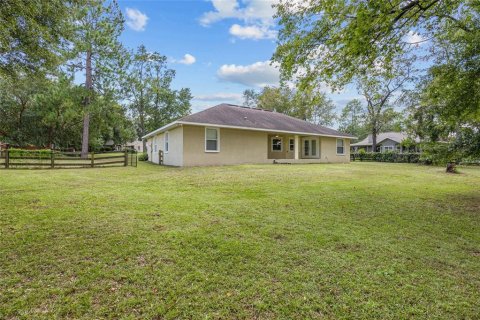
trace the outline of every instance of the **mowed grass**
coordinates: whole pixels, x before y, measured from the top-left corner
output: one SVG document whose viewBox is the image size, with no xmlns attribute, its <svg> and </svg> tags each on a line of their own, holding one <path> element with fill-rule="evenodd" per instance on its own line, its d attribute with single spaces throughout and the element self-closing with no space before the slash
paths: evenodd
<svg viewBox="0 0 480 320">
<path fill-rule="evenodd" d="M 140 163 L 138 168 L 61 169 L 57 170 L 0 170 L 0 319 L 98 319 L 102 318 L 195 319 L 480 319 L 480 168 L 462 168 L 459 175 L 445 174 L 443 168 L 403 164 L 366 163 L 311 165 L 254 165 L 179 169 Z"/>
</svg>

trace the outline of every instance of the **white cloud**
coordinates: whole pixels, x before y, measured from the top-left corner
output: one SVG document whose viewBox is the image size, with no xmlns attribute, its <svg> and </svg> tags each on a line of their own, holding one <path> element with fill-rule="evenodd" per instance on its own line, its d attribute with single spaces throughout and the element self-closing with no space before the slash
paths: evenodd
<svg viewBox="0 0 480 320">
<path fill-rule="evenodd" d="M 135 31 L 144 31 L 145 29 L 146 23 L 147 25 L 148 16 L 137 9 L 127 8 L 126 9 L 126 22 L 127 26 L 128 26 Z"/>
<path fill-rule="evenodd" d="M 271 6 L 279 0 L 245 0 L 241 2 L 242 7 L 238 0 L 211 0 L 214 10 L 204 13 L 200 19 L 200 24 L 204 26 L 208 26 L 221 20 L 228 19 L 236 19 L 242 21 L 245 25 L 233 24 L 230 28 L 230 34 L 243 39 L 271 39 L 276 37 L 276 32 L 273 28 L 275 24 L 273 17 L 275 9 Z"/>
<path fill-rule="evenodd" d="M 217 72 L 218 79 L 225 81 L 242 84 L 247 86 L 262 87 L 269 85 L 279 85 L 279 74 L 278 64 L 271 65 L 270 61 L 261 61 L 246 66 L 232 64 L 230 65 L 222 65 Z"/>
<path fill-rule="evenodd" d="M 252 39 L 256 40 L 265 39 L 274 39 L 276 36 L 276 31 L 263 26 L 242 26 L 235 24 L 230 27 L 229 31 L 231 35 L 235 36 L 241 39 Z"/>
<path fill-rule="evenodd" d="M 271 6 L 279 1 L 273 0 L 246 0 L 242 2 L 245 5 L 241 8 L 237 0 L 211 0 L 214 10 L 204 13 L 200 19 L 200 22 L 204 27 L 221 20 L 230 18 L 242 20 L 246 22 L 251 22 L 257 20 L 269 21 L 273 21 L 273 16 L 276 12 Z"/>
<path fill-rule="evenodd" d="M 412 31 L 409 31 L 405 37 L 404 36 L 404 41 L 409 44 L 413 44 L 418 45 L 422 44 L 425 40 L 420 34 Z"/>
<path fill-rule="evenodd" d="M 194 96 L 194 100 L 203 101 L 222 101 L 237 102 L 241 102 L 243 98 L 243 95 L 239 93 L 230 93 L 221 92 L 217 93 L 204 95 L 198 95 Z"/>
<path fill-rule="evenodd" d="M 182 59 L 177 61 L 175 60 L 171 61 L 178 63 L 188 65 L 194 64 L 196 62 L 196 58 L 192 55 L 187 53 L 187 55 L 186 53 Z"/>
</svg>

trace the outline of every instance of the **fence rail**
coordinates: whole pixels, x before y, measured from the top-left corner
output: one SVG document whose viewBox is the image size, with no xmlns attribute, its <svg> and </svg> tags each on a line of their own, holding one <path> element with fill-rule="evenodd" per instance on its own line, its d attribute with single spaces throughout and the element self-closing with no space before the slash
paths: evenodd
<svg viewBox="0 0 480 320">
<path fill-rule="evenodd" d="M 138 162 L 136 151 L 130 150 L 98 153 L 90 152 L 86 157 L 82 158 L 80 152 L 63 152 L 52 150 L 32 151 L 14 149 L 10 150 L 4 150 L 0 151 L 0 168 L 8 169 L 19 168 L 49 168 L 53 169 L 64 168 L 88 168 L 120 166 L 132 166 L 136 167 Z"/>
</svg>

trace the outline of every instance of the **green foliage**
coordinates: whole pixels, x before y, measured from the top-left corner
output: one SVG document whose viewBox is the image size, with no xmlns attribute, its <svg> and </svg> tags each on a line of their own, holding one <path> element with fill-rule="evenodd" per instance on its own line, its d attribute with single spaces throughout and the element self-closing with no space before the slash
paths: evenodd
<svg viewBox="0 0 480 320">
<path fill-rule="evenodd" d="M 352 153 L 351 158 L 356 161 L 358 160 L 363 161 L 387 162 L 402 163 L 422 163 L 421 157 L 421 153 L 398 153 L 393 151 L 381 152 L 367 152 L 363 149 L 361 149 L 356 153 Z"/>
<path fill-rule="evenodd" d="M 3 0 L 0 4 L 0 19 L 1 23 L 0 42 L 0 77 L 14 77 L 19 74 L 42 72 L 49 72 L 55 69 L 63 60 L 62 50 L 66 48 L 67 42 L 72 39 L 71 28 L 72 18 L 71 1 L 56 0 L 40 1 Z"/>
<path fill-rule="evenodd" d="M 244 100 L 246 105 L 252 107 L 256 107 L 281 113 L 304 120 L 310 121 L 317 124 L 328 126 L 332 125 L 336 117 L 335 110 L 335 106 L 331 100 L 327 98 L 325 94 L 314 90 L 309 90 L 299 91 L 285 86 L 279 87 L 267 87 L 263 88 L 259 93 L 252 90 L 246 90 L 244 93 Z"/>
<path fill-rule="evenodd" d="M 418 44 L 410 43 L 406 39 L 414 33 L 419 35 L 421 39 L 440 39 L 450 32 L 460 31 L 467 32 L 478 28 L 479 5 L 477 0 L 427 1 L 420 0 L 395 2 L 387 1 L 353 1 L 343 0 L 298 2 L 294 4 L 287 0 L 282 0 L 276 7 L 280 25 L 279 44 L 273 58 L 281 64 L 282 78 L 287 79 L 299 78 L 300 86 L 317 86 L 325 81 L 337 87 L 343 86 L 356 77 L 361 76 L 368 70 L 377 69 L 380 62 L 385 72 L 390 72 L 396 60 L 418 48 Z M 423 57 L 419 49 L 416 55 L 411 58 Z M 434 50 L 433 55 L 443 55 L 443 52 Z"/>
<path fill-rule="evenodd" d="M 12 158 L 16 158 L 20 157 L 36 159 L 50 159 L 52 151 L 49 149 L 34 150 L 30 150 L 14 148 L 10 148 L 8 151 L 9 153 L 9 157 Z"/>
<path fill-rule="evenodd" d="M 81 134 L 84 109 L 82 103 L 85 96 L 85 89 L 81 86 L 74 84 L 73 80 L 63 75 L 59 75 L 56 79 L 49 80 L 42 77 L 18 77 L 13 81 L 9 78 L 0 78 L 0 136 L 2 141 L 21 146 L 32 145 L 49 147 L 53 144 L 56 148 L 65 148 L 70 147 L 79 148 L 81 144 Z M 108 96 L 99 96 L 90 106 L 90 113 L 92 121 L 90 142 L 92 146 L 103 145 L 106 140 L 112 139 L 118 144 L 133 140 L 135 136 L 131 121 L 127 118 L 124 109 Z"/>
<path fill-rule="evenodd" d="M 148 154 L 149 153 L 146 152 L 138 154 L 138 161 L 148 161 Z"/>
<path fill-rule="evenodd" d="M 364 138 L 368 135 L 368 130 L 366 127 L 366 111 L 360 100 L 355 99 L 350 101 L 349 101 L 343 109 L 339 118 L 339 130 L 357 137 L 360 140 Z"/>
<path fill-rule="evenodd" d="M 166 57 L 156 52 L 148 52 L 145 46 L 139 46 L 136 52 L 131 52 L 127 71 L 123 81 L 123 89 L 125 94 L 128 99 L 128 109 L 132 112 L 136 127 L 138 137 L 141 137 L 147 133 L 190 113 L 192 95 L 188 88 L 183 88 L 179 90 L 172 90 L 171 84 L 175 76 L 175 71 L 167 68 L 166 61 Z"/>
<path fill-rule="evenodd" d="M 461 162 L 462 156 L 460 152 L 456 149 L 452 147 L 451 143 L 441 142 L 425 142 L 421 144 L 422 152 L 421 159 L 424 163 L 438 165 L 445 165 L 451 162 L 457 163 Z"/>
</svg>

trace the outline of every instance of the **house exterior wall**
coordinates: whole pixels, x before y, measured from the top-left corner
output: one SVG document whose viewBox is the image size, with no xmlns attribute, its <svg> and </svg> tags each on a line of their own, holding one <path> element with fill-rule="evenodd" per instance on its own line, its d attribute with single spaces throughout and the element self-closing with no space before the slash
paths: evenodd
<svg viewBox="0 0 480 320">
<path fill-rule="evenodd" d="M 205 126 L 183 125 L 169 130 L 169 151 L 165 153 L 165 133 L 161 133 L 147 140 L 147 151 L 152 162 L 159 163 L 159 150 L 164 150 L 164 164 L 175 166 L 199 166 L 220 165 L 251 164 L 272 163 L 274 159 L 290 161 L 295 161 L 295 153 L 289 149 L 289 139 L 295 139 L 295 135 L 277 135 L 259 131 L 223 128 L 219 128 L 219 152 L 205 152 Z M 337 138 L 327 137 L 309 137 L 303 136 L 297 141 L 301 144 L 297 149 L 299 153 L 298 159 L 302 159 L 303 145 L 304 138 L 312 138 L 317 139 L 319 156 L 308 160 L 320 163 L 345 163 L 350 161 L 350 139 L 344 139 L 344 155 L 337 155 L 336 150 Z M 271 139 L 276 136 L 281 137 L 283 141 L 282 152 L 272 152 Z M 158 148 L 155 153 L 155 144 Z"/>
<path fill-rule="evenodd" d="M 346 163 L 350 162 L 350 139 L 344 139 L 344 155 L 337 155 L 337 138 L 329 137 L 320 137 L 320 158 L 322 162 L 337 163 Z"/>
<path fill-rule="evenodd" d="M 292 135 L 282 135 L 268 134 L 268 138 L 267 142 L 268 146 L 268 159 L 294 159 L 295 153 L 294 155 L 294 151 L 290 151 L 289 145 L 290 139 L 296 140 L 294 139 L 296 138 Z M 282 150 L 281 152 L 272 150 L 272 139 L 274 138 L 277 137 L 282 138 Z"/>
<path fill-rule="evenodd" d="M 381 152 L 385 151 L 383 147 L 385 146 L 389 147 L 393 147 L 392 151 L 397 151 L 397 145 L 399 145 L 400 144 L 390 139 L 387 139 L 383 141 L 378 145 L 381 146 L 380 150 Z"/>
<path fill-rule="evenodd" d="M 147 150 L 150 161 L 157 164 L 159 163 L 159 151 L 162 150 L 164 157 L 163 165 L 179 166 L 183 165 L 183 127 L 177 127 L 168 131 L 169 135 L 169 150 L 167 153 L 165 150 L 165 132 L 159 134 L 147 140 Z"/>
<path fill-rule="evenodd" d="M 188 166 L 221 165 L 243 164 L 250 163 L 270 163 L 273 161 L 268 159 L 267 152 L 268 145 L 267 144 L 268 134 L 265 132 L 246 130 L 220 128 L 220 139 L 219 144 L 220 148 L 220 152 L 205 152 L 205 127 L 201 126 L 191 126 L 183 125 L 183 140 L 184 149 L 183 156 L 184 160 L 183 165 Z"/>
</svg>

